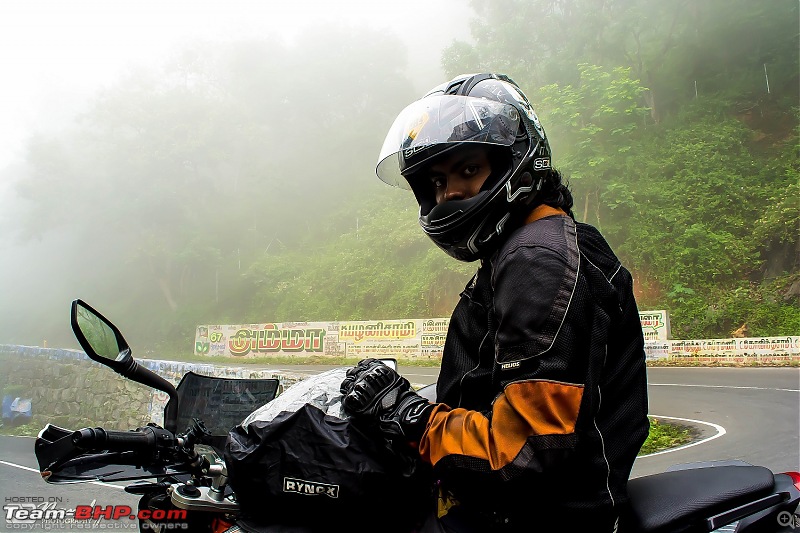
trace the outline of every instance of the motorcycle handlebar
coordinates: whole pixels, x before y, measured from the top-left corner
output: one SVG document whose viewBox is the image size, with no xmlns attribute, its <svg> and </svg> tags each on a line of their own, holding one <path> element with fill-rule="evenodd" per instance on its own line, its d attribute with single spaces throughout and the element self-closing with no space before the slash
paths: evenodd
<svg viewBox="0 0 800 533">
<path fill-rule="evenodd" d="M 159 449 L 173 447 L 175 440 L 174 434 L 161 428 L 147 427 L 133 431 L 120 431 L 106 430 L 102 428 L 86 428 L 75 431 L 72 436 L 72 442 L 76 447 L 86 450 L 132 451 L 136 452 L 147 451 L 155 452 Z"/>
</svg>

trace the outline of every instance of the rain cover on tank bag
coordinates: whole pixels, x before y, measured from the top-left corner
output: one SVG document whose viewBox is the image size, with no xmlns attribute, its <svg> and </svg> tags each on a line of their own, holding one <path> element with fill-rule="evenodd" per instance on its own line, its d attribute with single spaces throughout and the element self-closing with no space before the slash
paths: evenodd
<svg viewBox="0 0 800 533">
<path fill-rule="evenodd" d="M 342 396 L 339 390 L 341 382 L 345 379 L 347 368 L 340 368 L 331 370 L 308 378 L 290 387 L 286 391 L 271 402 L 264 405 L 245 418 L 241 425 L 246 426 L 255 421 L 267 422 L 272 420 L 282 412 L 296 412 L 303 406 L 307 404 L 317 407 L 328 415 L 343 419 L 348 417 L 342 410 L 341 403 Z"/>
<path fill-rule="evenodd" d="M 345 519 L 350 530 L 362 530 L 377 526 L 380 531 L 407 530 L 416 517 L 426 512 L 430 488 L 430 474 L 419 459 L 418 454 L 405 443 L 393 445 L 375 429 L 353 420 L 342 411 L 340 385 L 347 369 L 335 369 L 295 384 L 274 400 L 251 414 L 229 434 L 224 453 L 231 486 L 237 495 L 244 517 L 276 523 L 295 523 L 329 529 L 338 525 L 330 521 Z M 386 515 L 390 509 L 402 509 L 401 517 Z"/>
</svg>

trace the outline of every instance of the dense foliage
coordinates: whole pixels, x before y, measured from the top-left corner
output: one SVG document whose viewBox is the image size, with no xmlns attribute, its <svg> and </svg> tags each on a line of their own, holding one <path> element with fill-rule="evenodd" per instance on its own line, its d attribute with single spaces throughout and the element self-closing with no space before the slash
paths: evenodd
<svg viewBox="0 0 800 533">
<path fill-rule="evenodd" d="M 408 75 L 400 41 L 370 32 L 318 31 L 290 46 L 271 41 L 205 45 L 187 49 L 161 71 L 140 72 L 105 91 L 69 129 L 32 137 L 25 162 L 15 174 L 22 198 L 17 234 L 25 243 L 51 235 L 82 253 L 54 263 L 51 275 L 76 288 L 71 291 L 115 316 L 139 345 L 190 346 L 195 324 L 446 316 L 477 265 L 452 261 L 426 240 L 417 227 L 413 195 L 389 188 L 374 178 L 373 169 L 382 138 L 397 111 L 418 95 Z M 745 323 L 751 335 L 800 334 L 800 164 L 798 160 L 798 4 L 793 0 L 744 1 L 574 0 L 473 0 L 472 40 L 449 45 L 442 59 L 447 74 L 484 70 L 507 72 L 529 93 L 548 133 L 556 165 L 569 177 L 576 200 L 575 217 L 598 226 L 634 275 L 641 309 L 669 309 L 675 338 L 724 337 Z M 12 322 L 0 326 L 0 342 L 38 342 L 42 325 Z"/>
</svg>

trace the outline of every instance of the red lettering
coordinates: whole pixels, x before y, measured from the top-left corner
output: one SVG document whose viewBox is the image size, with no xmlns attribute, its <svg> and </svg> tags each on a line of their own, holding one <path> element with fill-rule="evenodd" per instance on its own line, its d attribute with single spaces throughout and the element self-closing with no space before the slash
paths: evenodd
<svg viewBox="0 0 800 533">
<path fill-rule="evenodd" d="M 113 517 L 114 520 L 117 520 L 123 517 L 131 515 L 132 509 L 128 506 L 121 505 L 115 507 Z"/>
<path fill-rule="evenodd" d="M 186 520 L 188 515 L 186 510 L 171 509 L 169 511 L 161 509 L 152 510 L 143 509 L 134 514 L 132 508 L 126 505 L 114 506 L 94 506 L 80 505 L 75 507 L 74 519 L 79 520 L 100 519 L 100 518 L 117 520 L 127 517 L 132 520 L 137 518 L 141 520 L 146 520 L 150 519 L 159 520 Z"/>
<path fill-rule="evenodd" d="M 187 510 L 172 509 L 168 511 L 167 519 L 172 520 L 187 520 Z"/>
<path fill-rule="evenodd" d="M 97 519 L 102 518 L 111 519 L 113 515 L 114 511 L 114 507 L 112 506 L 100 507 L 102 506 L 95 506 L 92 516 L 93 519 Z"/>
</svg>

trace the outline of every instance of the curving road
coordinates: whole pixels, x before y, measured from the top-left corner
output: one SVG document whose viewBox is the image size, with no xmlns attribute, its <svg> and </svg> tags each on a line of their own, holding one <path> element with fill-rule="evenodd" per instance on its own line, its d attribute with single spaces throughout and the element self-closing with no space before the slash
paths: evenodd
<svg viewBox="0 0 800 533">
<path fill-rule="evenodd" d="M 724 433 L 711 440 L 680 450 L 639 458 L 634 466 L 633 477 L 659 472 L 674 464 L 697 461 L 728 459 L 739 459 L 777 471 L 800 470 L 800 368 L 650 368 L 648 374 L 651 414 L 694 420 L 714 425 L 697 424 L 706 438 Z M 58 486 L 46 485 L 39 477 L 33 452 L 33 438 L 0 437 L 0 499 L 8 503 L 10 498 L 27 497 L 62 498 L 65 506 L 88 504 L 95 499 L 99 505 L 123 504 L 134 505 L 137 498 L 122 491 L 120 486 L 86 485 Z M 407 367 L 399 369 L 412 383 L 425 384 L 434 382 L 438 375 L 438 368 Z M 306 367 L 280 368 L 299 373 L 316 373 L 330 367 Z"/>
<path fill-rule="evenodd" d="M 648 373 L 650 414 L 692 419 L 712 423 L 724 428 L 725 434 L 713 440 L 689 448 L 655 456 L 639 458 L 634 466 L 633 477 L 664 471 L 671 464 L 720 459 L 739 459 L 777 471 L 800 470 L 800 369 L 794 368 L 649 368 Z M 712 437 L 717 431 L 710 427 L 704 432 Z"/>
</svg>

